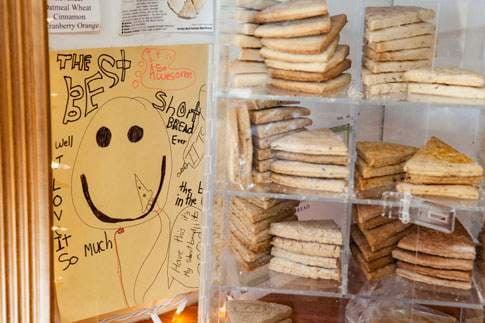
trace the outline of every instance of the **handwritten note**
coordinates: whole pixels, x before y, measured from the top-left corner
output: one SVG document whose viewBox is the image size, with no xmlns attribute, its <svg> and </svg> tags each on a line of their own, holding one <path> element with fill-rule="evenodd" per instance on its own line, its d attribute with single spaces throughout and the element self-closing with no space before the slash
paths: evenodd
<svg viewBox="0 0 485 323">
<path fill-rule="evenodd" d="M 205 134 L 205 124 L 208 47 L 204 45 L 177 45 L 179 46 L 94 49 L 52 52 L 50 56 L 52 99 L 52 165 L 53 169 L 52 198 L 54 228 L 53 245 L 56 292 L 62 321 L 75 321 L 162 299 L 198 288 L 201 234 L 202 180 Z"/>
</svg>

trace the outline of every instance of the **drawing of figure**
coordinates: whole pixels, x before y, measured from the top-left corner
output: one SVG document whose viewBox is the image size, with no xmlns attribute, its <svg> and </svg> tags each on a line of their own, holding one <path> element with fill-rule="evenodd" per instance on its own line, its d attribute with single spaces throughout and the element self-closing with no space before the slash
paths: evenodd
<svg viewBox="0 0 485 323">
<path fill-rule="evenodd" d="M 74 207 L 82 222 L 93 228 L 108 232 L 113 241 L 115 258 L 113 273 L 118 275 L 120 289 L 123 301 L 127 307 L 143 303 L 152 286 L 167 277 L 161 273 L 167 270 L 167 257 L 169 245 L 171 222 L 164 210 L 169 190 L 172 171 L 172 153 L 165 122 L 157 111 L 149 102 L 141 98 L 118 97 L 105 103 L 92 118 L 83 135 L 74 165 L 71 182 Z M 169 283 L 162 284 L 168 288 Z"/>
</svg>

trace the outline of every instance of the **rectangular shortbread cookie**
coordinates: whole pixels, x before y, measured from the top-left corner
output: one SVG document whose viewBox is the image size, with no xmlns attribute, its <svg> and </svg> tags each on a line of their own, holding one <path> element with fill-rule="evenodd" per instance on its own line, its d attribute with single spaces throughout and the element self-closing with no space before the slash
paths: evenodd
<svg viewBox="0 0 485 323">
<path fill-rule="evenodd" d="M 454 281 L 446 279 L 437 278 L 421 274 L 411 271 L 400 268 L 396 268 L 396 273 L 401 276 L 410 280 L 424 283 L 432 285 L 442 286 L 444 287 L 462 289 L 466 290 L 471 289 L 471 282 L 464 282 Z"/>
<path fill-rule="evenodd" d="M 277 248 L 282 249 L 294 253 L 303 255 L 323 257 L 336 258 L 340 257 L 341 249 L 340 245 L 328 244 L 324 244 L 316 242 L 312 242 L 283 238 L 275 236 L 272 241 L 272 245 Z"/>
<path fill-rule="evenodd" d="M 335 94 L 337 92 L 343 90 L 346 86 L 350 84 L 351 78 L 350 74 L 345 73 L 333 79 L 327 81 L 321 82 L 310 82 L 290 81 L 271 78 L 269 84 L 275 88 L 298 93 L 298 92 L 314 94 L 323 95 Z"/>
<path fill-rule="evenodd" d="M 303 107 L 291 106 L 280 106 L 282 107 L 277 107 L 260 110 L 251 111 L 250 115 L 252 124 L 262 124 L 271 122 L 275 122 L 285 120 L 307 116 L 311 113 L 309 109 Z"/>
<path fill-rule="evenodd" d="M 279 237 L 302 241 L 315 242 L 329 244 L 342 245 L 342 234 L 336 223 L 332 220 L 309 220 L 307 221 L 281 222 L 277 223 L 272 223 L 270 229 L 271 234 Z"/>
<path fill-rule="evenodd" d="M 271 145 L 272 150 L 277 150 L 296 153 L 303 153 L 313 155 L 324 155 L 343 156 L 347 156 L 348 150 L 341 137 L 331 130 L 326 128 L 319 128 L 321 129 L 307 130 L 293 134 L 274 141 Z"/>
<path fill-rule="evenodd" d="M 363 58 L 364 65 L 370 72 L 375 73 L 400 72 L 408 71 L 409 70 L 418 68 L 427 67 L 431 66 L 431 60 L 402 61 L 378 62 L 372 60 L 368 58 Z"/>
<path fill-rule="evenodd" d="M 288 152 L 280 150 L 273 150 L 272 155 L 276 159 L 294 161 L 298 161 L 302 162 L 319 164 L 340 165 L 344 165 L 342 166 L 348 165 L 349 158 L 347 156 L 327 155 L 314 155 L 299 153 Z"/>
<path fill-rule="evenodd" d="M 346 59 L 341 62 L 335 66 L 322 73 L 310 72 L 298 71 L 294 71 L 281 69 L 269 68 L 268 70 L 271 78 L 276 79 L 280 79 L 292 81 L 315 82 L 322 82 L 330 80 L 336 78 L 351 67 L 351 61 L 348 59 Z"/>
<path fill-rule="evenodd" d="M 469 271 L 473 269 L 473 260 L 461 259 L 453 258 L 449 258 L 438 256 L 412 251 L 404 250 L 406 249 L 397 248 L 391 252 L 394 258 L 408 263 L 429 267 L 441 269 L 460 270 L 465 271 Z"/>
<path fill-rule="evenodd" d="M 404 79 L 407 81 L 419 83 L 434 83 L 463 86 L 480 87 L 485 87 L 485 78 L 484 76 L 472 71 L 459 68 L 445 68 L 436 67 L 432 68 L 428 68 L 416 69 L 405 72 Z"/>
<path fill-rule="evenodd" d="M 335 53 L 328 61 L 324 62 L 290 62 L 272 59 L 265 59 L 265 62 L 268 67 L 275 69 L 280 69 L 294 71 L 298 71 L 320 73 L 324 73 L 336 66 L 340 63 L 345 60 L 349 53 L 349 46 L 345 45 L 339 45 Z"/>
<path fill-rule="evenodd" d="M 277 248 L 278 247 L 273 247 L 271 251 L 272 256 L 286 259 L 291 261 L 310 266 L 315 266 L 323 268 L 335 269 L 338 268 L 339 263 L 337 258 L 322 257 L 316 256 L 301 255 L 301 254 L 290 252 L 286 250 Z"/>
<path fill-rule="evenodd" d="M 371 97 L 376 96 L 389 94 L 402 93 L 407 93 L 407 83 L 404 83 L 400 82 L 402 83 L 387 83 L 371 85 L 365 87 L 366 95 Z"/>
<path fill-rule="evenodd" d="M 344 166 L 334 165 L 325 165 L 301 162 L 297 161 L 275 160 L 271 163 L 271 171 L 276 173 L 297 176 L 317 178 L 338 178 L 345 179 L 349 176 L 350 172 L 348 167 Z"/>
<path fill-rule="evenodd" d="M 410 193 L 414 195 L 435 196 L 454 198 L 462 199 L 479 200 L 479 193 L 478 189 L 472 186 L 462 185 L 431 185 L 421 184 L 399 183 L 396 188 L 400 192 L 406 192 Z"/>
<path fill-rule="evenodd" d="M 373 49 L 369 47 L 365 47 L 364 52 L 365 56 L 375 61 L 403 61 L 412 60 L 410 61 L 417 60 L 431 60 L 433 57 L 433 48 L 424 48 L 401 50 L 397 51 L 383 52 L 377 52 L 373 50 Z"/>
<path fill-rule="evenodd" d="M 397 26 L 374 31 L 366 30 L 364 37 L 370 42 L 379 42 L 392 40 L 406 38 L 428 34 L 434 34 L 435 30 L 435 26 L 433 24 L 424 22 L 412 24 L 401 26 Z"/>
<path fill-rule="evenodd" d="M 371 48 L 377 52 L 383 52 L 400 50 L 420 48 L 430 48 L 434 46 L 435 39 L 434 35 L 424 35 L 420 36 L 406 38 L 393 40 L 380 42 L 370 42 L 366 45 Z"/>
<path fill-rule="evenodd" d="M 408 90 L 409 93 L 422 94 L 438 96 L 445 96 L 458 98 L 471 99 L 485 99 L 485 88 L 480 88 L 463 86 L 449 85 L 439 84 L 417 83 L 409 83 Z"/>
<path fill-rule="evenodd" d="M 260 87 L 264 87 L 268 83 L 268 78 L 267 73 L 249 73 L 245 74 L 237 74 L 232 76 L 232 82 L 234 87 L 237 88 Z"/>
<path fill-rule="evenodd" d="M 268 123 L 264 124 L 254 125 L 253 128 L 253 132 L 254 136 L 259 137 L 266 137 L 273 136 L 278 134 L 285 133 L 289 131 L 306 127 L 312 125 L 312 120 L 305 117 L 300 117 L 302 118 L 297 118 Z"/>
<path fill-rule="evenodd" d="M 309 36 L 322 34 L 323 33 L 327 33 L 331 27 L 331 21 L 328 15 L 313 17 L 291 21 L 277 22 L 260 25 L 254 32 L 255 36 L 269 38 L 288 38 Z"/>
<path fill-rule="evenodd" d="M 260 54 L 258 49 L 245 48 L 241 48 L 239 52 L 239 57 L 238 55 L 239 60 L 246 61 L 260 62 L 264 62 L 264 59 Z"/>
<path fill-rule="evenodd" d="M 384 6 L 380 7 L 367 7 L 365 13 L 365 23 L 366 29 L 372 31 L 391 27 L 411 24 L 426 21 L 432 21 L 435 16 L 435 12 L 430 9 L 412 6 Z"/>
<path fill-rule="evenodd" d="M 293 1 L 279 3 L 264 9 L 258 14 L 256 19 L 258 23 L 264 23 L 296 20 L 328 14 L 327 0 L 295 0 Z"/>
<path fill-rule="evenodd" d="M 329 46 L 336 38 L 347 22 L 347 17 L 343 14 L 331 17 L 331 30 L 325 34 L 314 36 L 300 37 L 285 39 L 287 38 L 266 38 L 262 39 L 262 44 L 265 46 L 275 50 L 291 53 L 300 54 L 319 54 Z"/>
<path fill-rule="evenodd" d="M 403 78 L 404 72 L 400 72 L 378 73 L 373 73 L 366 69 L 367 68 L 362 68 L 362 80 L 364 84 L 364 85 L 369 86 L 379 84 L 404 82 Z"/>
<path fill-rule="evenodd" d="M 274 257 L 270 260 L 269 269 L 274 271 L 307 278 L 318 279 L 323 279 L 340 280 L 340 271 L 337 269 L 330 269 L 313 266 L 309 266 L 305 265 L 282 258 L 278 257 Z"/>
<path fill-rule="evenodd" d="M 263 57 L 276 60 L 290 62 L 298 63 L 307 62 L 327 62 L 334 54 L 338 46 L 339 36 L 321 53 L 317 54 L 294 54 L 276 50 L 266 47 L 261 48 L 260 52 Z"/>
</svg>

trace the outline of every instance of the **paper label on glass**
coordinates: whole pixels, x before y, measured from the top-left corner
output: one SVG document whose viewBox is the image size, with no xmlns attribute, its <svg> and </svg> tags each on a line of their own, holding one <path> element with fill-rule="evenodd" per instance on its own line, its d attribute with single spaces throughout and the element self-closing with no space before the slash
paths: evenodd
<svg viewBox="0 0 485 323">
<path fill-rule="evenodd" d="M 62 319 L 68 321 L 76 321 L 121 309 L 149 303 L 194 290 L 198 288 L 201 234 L 202 180 L 207 89 L 208 45 L 180 45 L 179 46 L 90 49 L 50 53 L 53 172 L 53 217 L 54 225 L 53 244 L 56 293 Z"/>
<path fill-rule="evenodd" d="M 121 35 L 127 35 L 148 32 L 210 32 L 214 30 L 213 6 L 213 1 L 207 0 L 122 0 L 121 7 Z"/>
<path fill-rule="evenodd" d="M 96 32 L 100 30 L 100 0 L 49 0 L 47 5 L 48 17 L 48 29 L 49 33 L 77 33 Z"/>
</svg>

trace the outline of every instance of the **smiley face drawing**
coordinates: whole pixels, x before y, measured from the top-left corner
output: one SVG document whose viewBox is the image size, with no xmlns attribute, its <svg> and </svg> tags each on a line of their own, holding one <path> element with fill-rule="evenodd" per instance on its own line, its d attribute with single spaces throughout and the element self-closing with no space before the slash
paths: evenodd
<svg viewBox="0 0 485 323">
<path fill-rule="evenodd" d="M 76 212 L 83 223 L 92 228 L 109 232 L 114 242 L 116 271 L 119 275 L 122 299 L 126 306 L 142 303 L 146 295 L 157 279 L 163 279 L 161 273 L 167 258 L 171 222 L 163 210 L 167 199 L 172 171 L 172 153 L 165 122 L 157 111 L 149 102 L 141 98 L 118 97 L 106 102 L 91 119 L 83 135 L 74 165 L 71 181 L 73 202 Z"/>
</svg>

